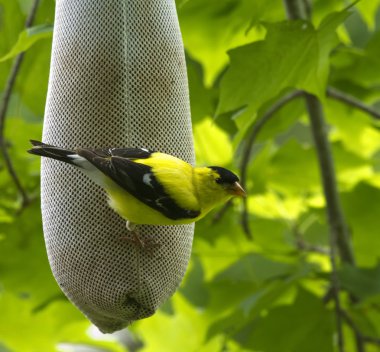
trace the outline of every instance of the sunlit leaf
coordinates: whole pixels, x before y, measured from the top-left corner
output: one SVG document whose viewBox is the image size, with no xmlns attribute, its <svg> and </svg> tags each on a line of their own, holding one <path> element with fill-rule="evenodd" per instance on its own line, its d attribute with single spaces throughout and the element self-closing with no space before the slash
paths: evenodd
<svg viewBox="0 0 380 352">
<path fill-rule="evenodd" d="M 269 21 L 282 18 L 284 11 L 280 0 L 276 0 L 269 2 L 265 0 L 210 0 L 206 1 L 200 0 L 189 0 L 179 10 L 179 17 L 185 45 L 192 57 L 199 61 L 205 67 L 206 75 L 205 79 L 208 84 L 212 83 L 219 73 L 228 62 L 227 50 L 260 38 L 265 33 L 257 28 L 252 29 L 252 24 L 265 20 Z"/>
<path fill-rule="evenodd" d="M 171 351 L 175 350 L 180 346 L 181 351 L 186 352 L 192 352 L 196 351 L 205 352 L 219 352 L 224 341 L 220 338 L 216 338 L 206 343 L 204 342 L 206 331 L 210 318 L 206 317 L 198 310 L 190 304 L 179 294 L 173 298 L 174 311 L 177 313 L 172 317 L 159 312 L 151 318 L 143 320 L 135 325 L 140 337 L 144 341 L 144 346 L 140 351 L 147 352 L 154 352 L 162 350 L 167 351 Z M 166 336 L 170 331 L 170 338 L 163 339 L 162 336 Z M 189 331 L 191 331 L 191 338 L 189 338 Z"/>
<path fill-rule="evenodd" d="M 194 125 L 194 136 L 195 148 L 197 159 L 197 163 L 201 165 L 217 165 L 226 166 L 232 161 L 233 153 L 232 146 L 228 136 L 223 130 L 219 128 L 215 122 L 211 118 L 207 118 L 202 121 Z"/>
<path fill-rule="evenodd" d="M 336 29 L 344 20 L 348 16 L 347 12 L 340 12 L 328 16 L 316 30 L 310 23 L 302 21 L 282 22 L 274 24 L 266 24 L 267 32 L 265 40 L 246 45 L 230 51 L 231 66 L 223 79 L 221 90 L 221 99 L 218 109 L 219 114 L 235 110 L 249 105 L 251 111 L 257 110 L 262 102 L 265 102 L 275 96 L 285 88 L 292 87 L 303 89 L 317 95 L 321 98 L 324 97 L 329 69 L 328 60 L 330 52 L 337 44 Z"/>
<path fill-rule="evenodd" d="M 25 297 L 18 297 L 4 292 L 0 294 L 0 309 L 2 313 L 2 318 L 0 321 L 0 338 L 6 347 L 13 351 L 19 351 L 32 352 L 37 350 L 46 351 L 57 351 L 61 343 L 86 346 L 96 348 L 106 348 L 107 351 L 120 352 L 125 350 L 117 341 L 96 341 L 88 336 L 87 331 L 90 325 L 77 309 L 69 303 L 60 301 L 52 304 L 47 308 L 41 311 L 34 311 L 29 299 Z"/>
<path fill-rule="evenodd" d="M 366 22 L 368 26 L 371 30 L 374 30 L 375 26 L 376 15 L 380 4 L 380 0 L 360 0 L 356 5 L 361 15 Z"/>
<path fill-rule="evenodd" d="M 37 306 L 58 295 L 61 292 L 52 275 L 47 258 L 43 237 L 39 201 L 37 200 L 11 223 L 0 223 L 0 233 L 4 233 L 5 237 L 0 243 L 0 281 L 1 285 L 5 290 L 13 292 L 18 295 L 25 295 L 30 298 L 30 304 Z"/>
<path fill-rule="evenodd" d="M 337 57 L 334 62 L 337 64 L 336 70 L 332 73 L 335 80 L 340 80 L 350 81 L 363 86 L 368 89 L 376 85 L 380 78 L 380 62 L 379 58 L 380 48 L 380 32 L 375 32 L 370 38 L 370 40 L 363 50 L 352 48 L 350 50 L 344 49 L 337 51 Z"/>
<path fill-rule="evenodd" d="M 32 46 L 38 41 L 42 39 L 51 38 L 52 34 L 53 26 L 49 25 L 40 25 L 38 26 L 32 27 L 25 30 L 20 34 L 17 42 L 9 52 L 4 56 L 0 58 L 0 62 L 2 62 L 10 59 L 27 50 Z"/>
</svg>

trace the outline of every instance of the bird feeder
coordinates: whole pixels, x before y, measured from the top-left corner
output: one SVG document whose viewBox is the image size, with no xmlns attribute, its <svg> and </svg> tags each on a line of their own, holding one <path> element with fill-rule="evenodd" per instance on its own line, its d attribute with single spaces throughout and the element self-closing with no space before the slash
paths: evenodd
<svg viewBox="0 0 380 352">
<path fill-rule="evenodd" d="M 67 148 L 84 147 L 143 147 L 168 153 L 194 164 L 194 157 L 187 77 L 183 45 L 174 0 L 56 0 L 56 8 L 50 77 L 43 132 L 43 142 Z M 142 238 L 154 238 L 162 245 L 152 253 L 122 239 L 126 234 L 125 221 L 109 208 L 104 191 L 71 165 L 44 158 L 42 162 L 41 188 L 43 225 L 48 256 L 54 276 L 65 295 L 103 332 L 111 332 L 121 329 L 133 321 L 151 316 L 163 302 L 171 296 L 179 285 L 188 265 L 193 240 L 193 225 L 169 226 L 142 226 L 139 231 Z"/>
</svg>

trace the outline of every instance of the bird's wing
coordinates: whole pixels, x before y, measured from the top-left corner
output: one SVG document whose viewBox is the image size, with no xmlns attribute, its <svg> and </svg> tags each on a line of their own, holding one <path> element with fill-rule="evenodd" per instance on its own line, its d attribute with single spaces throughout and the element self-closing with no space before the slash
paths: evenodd
<svg viewBox="0 0 380 352">
<path fill-rule="evenodd" d="M 153 172 L 151 166 L 133 161 L 135 160 L 148 159 L 154 153 L 148 150 L 136 148 L 112 148 L 108 149 L 77 149 L 76 152 L 90 162 L 97 168 L 110 178 L 119 186 L 124 189 L 143 203 L 158 211 L 167 217 L 174 220 L 195 218 L 200 215 L 200 211 L 196 210 L 186 209 L 178 205 L 175 201 L 166 191 Z"/>
</svg>

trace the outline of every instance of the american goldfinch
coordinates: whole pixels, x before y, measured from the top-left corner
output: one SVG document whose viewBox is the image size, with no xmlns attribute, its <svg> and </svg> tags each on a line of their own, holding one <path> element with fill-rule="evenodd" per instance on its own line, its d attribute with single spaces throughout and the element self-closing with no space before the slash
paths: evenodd
<svg viewBox="0 0 380 352">
<path fill-rule="evenodd" d="M 128 229 L 133 230 L 135 225 L 139 224 L 152 225 L 172 225 L 192 223 L 204 217 L 210 210 L 234 196 L 245 196 L 245 192 L 239 183 L 238 177 L 230 171 L 221 167 L 214 166 L 204 167 L 194 167 L 182 160 L 170 155 L 141 148 L 102 148 L 98 149 L 78 148 L 71 150 L 58 147 L 31 140 L 33 147 L 27 152 L 34 154 L 51 158 L 71 164 L 81 170 L 104 189 L 108 195 L 110 207 L 126 220 Z"/>
</svg>

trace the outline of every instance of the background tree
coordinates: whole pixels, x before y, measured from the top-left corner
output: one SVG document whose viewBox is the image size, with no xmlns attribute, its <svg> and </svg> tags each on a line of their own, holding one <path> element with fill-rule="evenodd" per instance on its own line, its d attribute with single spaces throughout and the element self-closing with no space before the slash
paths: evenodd
<svg viewBox="0 0 380 352">
<path fill-rule="evenodd" d="M 0 301 L 0 351 L 44 351 L 67 350 L 69 345 L 87 345 L 111 351 L 124 351 L 126 344 L 131 350 L 154 351 L 261 351 L 265 352 L 380 351 L 380 207 L 380 112 L 379 108 L 380 64 L 379 0 L 363 0 L 351 6 L 343 0 L 271 0 L 189 0 L 177 1 L 180 22 L 186 46 L 195 144 L 198 163 L 221 165 L 239 171 L 250 195 L 243 204 L 237 202 L 220 209 L 197 225 L 192 260 L 186 277 L 179 290 L 154 317 L 134 324 L 128 332 L 109 337 L 100 336 L 61 293 L 51 274 L 44 247 L 39 206 L 39 160 L 25 153 L 30 138 L 40 139 L 47 88 L 54 7 L 53 0 L 0 0 Z"/>
</svg>

